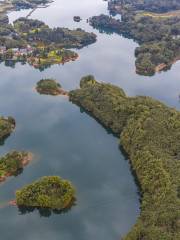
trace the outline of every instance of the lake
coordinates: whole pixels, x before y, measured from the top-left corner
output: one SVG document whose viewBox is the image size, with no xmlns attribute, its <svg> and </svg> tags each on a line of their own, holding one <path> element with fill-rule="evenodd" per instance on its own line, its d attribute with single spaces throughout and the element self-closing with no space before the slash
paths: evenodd
<svg viewBox="0 0 180 240">
<path fill-rule="evenodd" d="M 175 63 L 171 70 L 149 77 L 140 76 L 135 73 L 135 64 L 134 49 L 138 44 L 115 34 L 109 35 L 101 33 L 89 26 L 85 19 L 97 14 L 107 13 L 107 2 L 100 0 L 65 0 L 56 0 L 47 8 L 41 8 L 32 13 L 31 18 L 42 20 L 51 27 L 62 27 L 75 28 L 79 27 L 97 34 L 97 42 L 80 50 L 76 50 L 79 55 L 79 60 L 62 65 L 56 65 L 41 72 L 28 65 L 16 64 L 15 68 L 6 67 L 2 62 L 0 66 L 1 77 L 0 84 L 0 115 L 12 115 L 16 120 L 17 124 L 15 132 L 7 139 L 4 145 L 0 147 L 0 153 L 4 154 L 13 149 L 30 151 L 35 155 L 32 163 L 24 169 L 23 173 L 15 178 L 10 178 L 4 183 L 0 185 L 1 196 L 0 201 L 0 221 L 1 239 L 6 240 L 16 239 L 31 240 L 60 240 L 91 240 L 92 238 L 100 240 L 118 240 L 127 233 L 135 222 L 139 214 L 139 200 L 138 189 L 131 173 L 129 163 L 118 147 L 118 139 L 110 133 L 92 118 L 70 102 L 66 97 L 56 97 L 40 95 L 33 89 L 41 78 L 56 78 L 66 90 L 77 88 L 81 77 L 88 74 L 93 74 L 98 80 L 112 83 L 121 87 L 131 96 L 140 95 L 148 95 L 156 98 L 173 107 L 180 108 L 179 98 L 180 90 L 180 76 L 179 72 L 180 62 Z M 13 199 L 15 191 L 19 188 L 45 175 L 58 175 L 71 181 L 76 188 L 77 203 L 67 213 L 59 214 L 52 214 L 46 217 L 41 215 L 36 211 L 29 213 L 21 214 L 16 207 L 8 206 L 8 201 Z M 9 13 L 10 22 L 22 16 L 26 16 L 31 10 L 23 10 Z M 83 19 L 79 24 L 73 21 L 74 15 L 79 15 Z"/>
</svg>

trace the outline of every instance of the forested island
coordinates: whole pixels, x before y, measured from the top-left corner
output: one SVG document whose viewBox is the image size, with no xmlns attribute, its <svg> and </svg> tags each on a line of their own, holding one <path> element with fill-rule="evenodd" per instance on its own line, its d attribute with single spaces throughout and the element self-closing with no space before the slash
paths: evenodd
<svg viewBox="0 0 180 240">
<path fill-rule="evenodd" d="M 38 93 L 43 94 L 56 96 L 59 95 L 68 95 L 68 92 L 64 91 L 59 83 L 53 79 L 41 79 L 37 84 L 36 89 Z"/>
<path fill-rule="evenodd" d="M 17 62 L 21 62 L 23 65 L 27 62 L 34 67 L 43 70 L 48 67 L 54 64 L 63 64 L 67 62 L 76 60 L 78 58 L 78 54 L 71 50 L 68 49 L 73 48 L 81 48 L 90 44 L 94 43 L 96 40 L 96 36 L 94 33 L 90 33 L 86 32 L 80 28 L 70 30 L 67 28 L 62 28 L 58 27 L 53 29 L 48 26 L 43 22 L 38 20 L 34 20 L 26 18 L 20 18 L 15 21 L 13 25 L 9 24 L 5 16 L 0 14 L 0 19 L 1 23 L 0 30 L 0 62 L 5 62 L 5 65 L 13 67 Z"/>
<path fill-rule="evenodd" d="M 47 208 L 52 209 L 61 210 L 65 209 L 69 207 L 73 201 L 75 197 L 75 192 L 74 188 L 70 182 L 61 178 L 58 176 L 45 176 L 34 182 L 33 183 L 26 186 L 21 189 L 16 191 L 16 204 L 19 206 L 29 207 L 42 208 Z"/>
<path fill-rule="evenodd" d="M 14 118 L 10 117 L 2 117 L 1 115 L 0 120 L 0 139 L 1 145 L 7 137 L 12 133 L 15 127 L 15 122 Z"/>
<path fill-rule="evenodd" d="M 140 47 L 136 48 L 135 52 L 136 60 L 136 73 L 143 75 L 152 75 L 156 72 L 169 69 L 173 63 L 180 59 L 180 5 L 179 1 L 173 1 L 167 0 L 158 2 L 154 0 L 149 1 L 129 0 L 121 1 L 123 0 L 111 0 L 108 4 L 109 11 L 113 14 L 121 14 L 121 20 L 119 20 L 107 15 L 103 15 L 95 16 L 90 19 L 90 24 L 96 28 L 106 32 L 115 32 L 124 36 L 124 37 L 131 38 L 139 43 Z M 172 12 L 171 10 L 177 10 Z M 151 11 L 153 12 L 146 12 Z"/>
<path fill-rule="evenodd" d="M 25 152 L 14 151 L 10 152 L 4 156 L 0 157 L 0 182 L 5 181 L 7 177 L 12 176 L 16 176 L 20 173 L 21 173 L 24 167 L 25 166 L 29 163 L 32 158 L 32 157 L 31 153 Z"/>
<path fill-rule="evenodd" d="M 81 88 L 70 92 L 70 100 L 84 109 L 114 133 L 120 136 L 120 144 L 129 157 L 132 169 L 138 181 L 141 194 L 141 213 L 135 225 L 128 235 L 123 239 L 128 240 L 157 240 L 161 239 L 166 240 L 178 240 L 180 236 L 180 227 L 179 223 L 180 211 L 180 112 L 166 106 L 160 102 L 149 97 L 137 96 L 139 97 L 127 97 L 122 89 L 113 85 L 104 83 L 100 83 L 95 80 L 93 76 L 87 76 L 82 79 L 80 84 Z"/>
</svg>

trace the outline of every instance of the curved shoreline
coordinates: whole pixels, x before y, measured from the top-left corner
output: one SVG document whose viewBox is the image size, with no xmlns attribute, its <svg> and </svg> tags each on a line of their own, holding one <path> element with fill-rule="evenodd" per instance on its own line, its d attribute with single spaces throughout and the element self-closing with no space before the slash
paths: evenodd
<svg viewBox="0 0 180 240">
<path fill-rule="evenodd" d="M 163 63 L 158 65 L 159 66 L 156 66 L 155 70 L 156 74 L 158 72 L 160 72 L 164 70 L 168 67 L 170 66 L 170 67 L 177 62 L 180 61 L 180 56 L 178 57 L 176 57 L 171 63 L 167 64 Z"/>
</svg>

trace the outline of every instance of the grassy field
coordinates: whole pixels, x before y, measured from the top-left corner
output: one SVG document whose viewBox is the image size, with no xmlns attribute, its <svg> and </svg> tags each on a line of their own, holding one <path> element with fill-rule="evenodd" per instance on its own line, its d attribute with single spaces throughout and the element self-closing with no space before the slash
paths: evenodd
<svg viewBox="0 0 180 240">
<path fill-rule="evenodd" d="M 137 18 L 139 18 L 147 16 L 155 18 L 163 19 L 166 18 L 176 17 L 180 17 L 180 10 L 176 10 L 178 11 L 172 11 L 165 13 L 157 13 L 149 12 L 141 11 L 137 12 Z"/>
</svg>

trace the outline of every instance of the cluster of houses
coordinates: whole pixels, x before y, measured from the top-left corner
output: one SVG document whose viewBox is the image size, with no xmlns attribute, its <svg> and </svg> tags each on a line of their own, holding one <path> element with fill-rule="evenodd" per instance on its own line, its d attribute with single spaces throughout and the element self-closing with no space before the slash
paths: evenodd
<svg viewBox="0 0 180 240">
<path fill-rule="evenodd" d="M 13 48 L 7 49 L 6 46 L 0 46 L 0 54 L 5 54 L 8 52 L 6 51 L 11 51 L 13 54 L 13 56 L 18 56 L 16 57 L 20 56 L 24 56 L 24 55 L 26 56 L 32 53 L 33 52 L 33 48 L 29 45 L 28 44 L 26 48 Z"/>
</svg>

